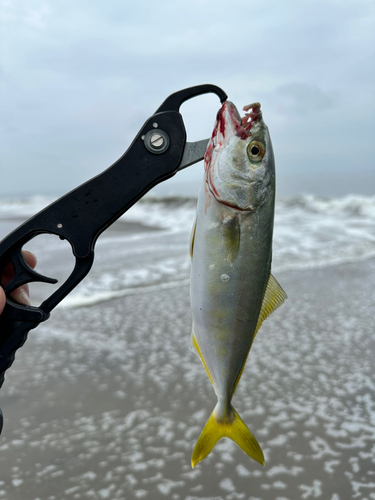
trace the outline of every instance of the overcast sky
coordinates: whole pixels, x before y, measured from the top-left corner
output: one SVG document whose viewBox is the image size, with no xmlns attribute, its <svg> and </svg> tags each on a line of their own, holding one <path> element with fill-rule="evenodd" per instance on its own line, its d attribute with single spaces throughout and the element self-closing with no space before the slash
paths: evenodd
<svg viewBox="0 0 375 500">
<path fill-rule="evenodd" d="M 375 78 L 375 0 L 218 0 L 160 1 L 98 0 L 0 0 L 0 54 L 1 102 L 0 125 L 1 166 L 0 197 L 24 194 L 61 194 L 102 171 L 122 155 L 144 122 L 170 93 L 192 85 L 210 83 L 221 86 L 238 108 L 255 101 L 261 101 L 264 118 L 269 127 L 276 156 L 278 196 L 286 196 L 307 192 L 323 196 L 339 196 L 349 193 L 374 194 L 375 188 Z M 203 96 L 184 105 L 182 110 L 190 141 L 210 136 L 219 102 L 216 96 Z M 197 194 L 203 168 L 201 163 L 179 174 L 163 186 L 163 192 Z"/>
</svg>

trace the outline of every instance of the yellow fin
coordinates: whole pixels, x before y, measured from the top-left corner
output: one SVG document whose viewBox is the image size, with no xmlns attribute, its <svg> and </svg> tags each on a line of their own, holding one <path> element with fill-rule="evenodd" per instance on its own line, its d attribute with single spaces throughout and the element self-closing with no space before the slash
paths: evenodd
<svg viewBox="0 0 375 500">
<path fill-rule="evenodd" d="M 214 385 L 213 380 L 201 352 L 195 335 L 194 332 L 192 332 L 191 337 L 191 343 L 195 349 L 199 356 L 203 364 L 209 379 L 212 385 Z"/>
<path fill-rule="evenodd" d="M 257 325 L 255 331 L 253 341 L 259 329 L 264 320 L 268 318 L 274 311 L 284 303 L 287 298 L 287 296 L 285 292 L 279 284 L 272 274 L 270 274 L 267 284 L 263 299 L 261 310 L 258 319 Z"/>
<path fill-rule="evenodd" d="M 276 309 L 282 305 L 287 298 L 286 294 L 272 274 L 270 274 L 266 287 L 261 308 L 253 338 L 248 352 L 239 374 L 233 387 L 232 396 L 242 375 L 245 364 L 253 342 L 258 331 L 264 320 L 268 318 Z"/>
<path fill-rule="evenodd" d="M 263 453 L 257 441 L 239 415 L 235 409 L 231 407 L 234 416 L 233 420 L 221 423 L 216 420 L 215 415 L 215 410 L 213 411 L 204 428 L 194 448 L 192 456 L 191 464 L 193 468 L 210 453 L 216 444 L 221 438 L 226 437 L 232 440 L 247 454 L 253 459 L 263 465 L 265 462 Z"/>
<path fill-rule="evenodd" d="M 196 229 L 197 223 L 197 218 L 194 223 L 192 228 L 190 237 L 189 250 L 190 257 L 192 260 L 193 256 L 193 252 L 195 236 Z"/>
</svg>

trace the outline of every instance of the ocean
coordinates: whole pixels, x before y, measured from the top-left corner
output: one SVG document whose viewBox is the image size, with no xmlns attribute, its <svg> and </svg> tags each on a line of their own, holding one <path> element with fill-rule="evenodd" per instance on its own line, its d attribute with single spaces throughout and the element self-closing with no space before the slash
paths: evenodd
<svg viewBox="0 0 375 500">
<path fill-rule="evenodd" d="M 0 500 L 122 499 L 224 500 L 287 500 L 315 498 L 342 500 L 349 498 L 375 499 L 375 372 L 374 368 L 375 266 L 375 197 L 352 195 L 328 200 L 307 195 L 277 200 L 274 232 L 273 273 L 290 297 L 286 304 L 266 321 L 257 335 L 233 403 L 263 448 L 267 462 L 264 468 L 247 457 L 230 440 L 222 440 L 207 459 L 192 470 L 190 466 L 191 451 L 215 403 L 215 396 L 199 359 L 189 349 L 191 318 L 189 306 L 189 238 L 195 215 L 196 198 L 143 198 L 102 235 L 96 245 L 94 268 L 80 285 L 53 311 L 50 319 L 32 332 L 7 373 L 0 397 L 5 421 L 0 443 Z M 62 281 L 68 276 L 74 263 L 68 243 L 50 235 L 41 235 L 25 246 L 38 256 L 37 271 Z M 52 201 L 48 196 L 0 200 L 0 238 Z M 53 285 L 31 284 L 31 303 L 38 304 L 55 289 Z"/>
<path fill-rule="evenodd" d="M 92 304 L 131 293 L 141 293 L 167 287 L 181 286 L 189 282 L 190 260 L 187 250 L 192 225 L 195 219 L 196 199 L 176 197 L 162 198 L 146 198 L 134 206 L 100 237 L 97 244 L 94 268 L 81 284 L 65 300 L 60 307 L 68 308 Z M 276 207 L 274 233 L 273 269 L 274 273 L 290 270 L 321 268 L 328 266 L 360 261 L 375 256 L 375 197 L 351 196 L 334 199 L 320 199 L 310 195 L 278 200 Z M 44 235 L 38 237 L 25 247 L 38 255 L 39 270 L 60 280 L 71 271 L 73 263 L 69 244 L 61 242 L 57 237 Z M 4 200 L 0 202 L 0 228 L 2 237 L 24 220 L 30 217 L 54 200 L 43 197 L 33 197 L 20 200 Z M 49 285 L 38 285 L 40 289 L 45 288 L 48 295 L 53 288 Z M 32 296 L 34 303 L 39 301 L 41 296 L 38 292 Z"/>
</svg>

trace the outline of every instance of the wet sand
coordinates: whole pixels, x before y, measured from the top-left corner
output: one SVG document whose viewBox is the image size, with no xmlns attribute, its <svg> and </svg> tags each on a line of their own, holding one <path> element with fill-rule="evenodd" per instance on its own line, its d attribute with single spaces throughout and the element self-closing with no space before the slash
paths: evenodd
<svg viewBox="0 0 375 500">
<path fill-rule="evenodd" d="M 318 498 L 326 500 L 375 499 L 375 370 L 374 365 L 375 259 L 323 269 L 279 273 L 276 277 L 290 296 L 288 302 L 264 323 L 254 344 L 234 399 L 235 406 L 262 446 L 266 459 L 265 468 L 251 460 L 229 440 L 222 440 L 208 458 L 192 470 L 189 462 L 194 444 L 215 404 L 215 396 L 199 359 L 189 349 L 191 321 L 188 286 L 182 286 L 154 293 L 124 297 L 93 306 L 69 310 L 56 310 L 49 321 L 33 331 L 8 372 L 0 396 L 5 422 L 0 444 L 0 499 L 13 500 L 123 499 L 224 500 L 287 500 Z"/>
</svg>

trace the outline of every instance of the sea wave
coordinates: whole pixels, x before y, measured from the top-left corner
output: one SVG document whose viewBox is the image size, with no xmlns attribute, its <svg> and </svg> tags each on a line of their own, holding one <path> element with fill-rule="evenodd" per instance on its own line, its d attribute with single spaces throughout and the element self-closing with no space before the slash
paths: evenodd
<svg viewBox="0 0 375 500">
<path fill-rule="evenodd" d="M 286 208 L 300 208 L 309 212 L 322 213 L 329 215 L 342 213 L 343 214 L 355 216 L 362 216 L 375 218 L 375 196 L 367 196 L 351 194 L 338 198 L 322 198 L 309 194 L 305 194 L 288 198 L 281 198 L 277 200 L 277 205 Z"/>
<path fill-rule="evenodd" d="M 300 209 L 310 213 L 318 213 L 332 216 L 338 214 L 349 215 L 357 217 L 370 217 L 375 219 L 375 196 L 367 196 L 355 194 L 349 194 L 343 197 L 335 198 L 323 198 L 308 193 L 287 198 L 277 198 L 276 203 L 276 210 L 291 210 Z M 175 196 L 158 197 L 146 195 L 121 217 L 122 221 L 131 220 L 142 221 L 152 225 L 153 218 L 152 207 L 161 214 L 173 211 L 179 215 L 185 211 L 190 214 L 196 208 L 197 198 L 193 197 Z M 0 198 L 0 219 L 11 217 L 28 218 L 46 207 L 55 200 L 51 197 L 38 195 L 24 198 Z M 157 221 L 155 217 L 155 223 L 164 227 L 170 224 L 161 219 Z"/>
<path fill-rule="evenodd" d="M 190 262 L 188 251 L 189 235 L 196 215 L 196 199 L 183 197 L 150 198 L 144 197 L 119 219 L 119 231 L 107 231 L 97 241 L 95 264 L 88 276 L 69 296 L 62 307 L 81 307 L 129 294 L 156 292 L 159 287 L 181 286 L 188 283 Z M 312 195 L 303 195 L 296 197 L 276 200 L 273 251 L 273 272 L 277 273 L 285 271 L 311 269 L 356 262 L 375 257 L 375 197 L 351 195 L 340 198 L 323 199 Z M 45 197 L 33 197 L 25 200 L 0 200 L 0 220 L 25 218 L 32 215 L 52 200 Z M 39 266 L 43 266 L 45 262 L 51 264 L 51 270 L 42 274 L 58 277 L 66 259 L 58 253 L 61 242 L 53 238 L 51 242 L 42 242 L 32 250 L 38 257 Z M 132 231 L 121 229 L 121 225 L 130 222 L 157 229 L 153 231 L 137 231 L 137 224 Z M 10 225 L 3 223 L 3 229 Z"/>
</svg>

